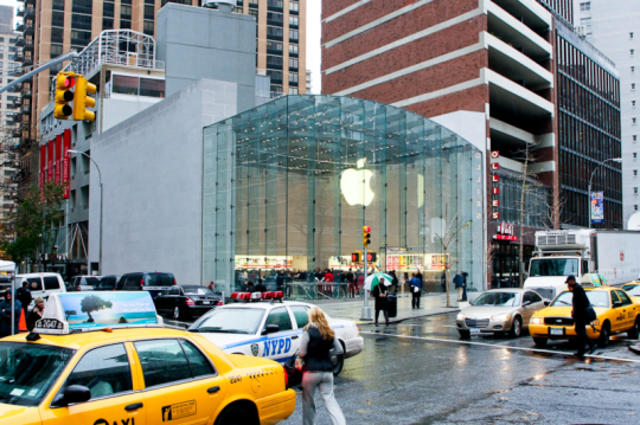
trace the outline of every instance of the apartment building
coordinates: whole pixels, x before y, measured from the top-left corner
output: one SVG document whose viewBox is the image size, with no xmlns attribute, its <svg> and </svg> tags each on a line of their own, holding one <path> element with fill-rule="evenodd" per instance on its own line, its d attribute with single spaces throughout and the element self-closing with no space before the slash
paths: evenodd
<svg viewBox="0 0 640 425">
<path fill-rule="evenodd" d="M 640 202 L 640 158 L 640 143 L 638 139 L 640 132 L 640 30 L 637 23 L 640 19 L 640 2 L 614 2 L 602 0 L 576 0 L 575 24 L 577 32 L 595 45 L 614 61 L 620 74 L 620 100 L 621 120 L 623 195 L 623 223 L 626 225 L 630 217 L 639 210 Z"/>
<path fill-rule="evenodd" d="M 472 139 L 486 155 L 486 177 L 487 235 L 495 274 L 511 279 L 519 273 L 519 265 L 514 263 L 521 236 L 527 253 L 533 248 L 533 233 L 536 229 L 561 226 L 588 226 L 588 189 L 589 174 L 593 168 L 602 166 L 595 182 L 605 187 L 605 226 L 619 228 L 621 221 L 620 171 L 615 163 L 601 164 L 620 149 L 619 129 L 615 119 L 619 116 L 618 75 L 611 61 L 574 33 L 570 23 L 573 18 L 573 0 L 419 0 L 408 2 L 326 0 L 323 4 L 322 27 L 322 75 L 323 92 L 364 98 L 400 106 L 431 118 Z M 526 190 L 523 209 L 521 194 L 524 186 Z"/>
<path fill-rule="evenodd" d="M 16 120 L 23 106 L 19 91 L 10 91 L 0 94 L 0 233 L 4 235 L 12 231 L 8 224 L 8 220 L 16 205 L 15 199 L 17 185 L 15 181 L 18 168 L 16 147 L 19 141 L 18 125 Z M 13 29 L 13 22 L 14 8 L 7 6 L 0 6 L 0 87 L 11 82 L 20 65 L 16 60 L 20 54 L 21 48 L 19 41 L 20 37 Z"/>
<path fill-rule="evenodd" d="M 22 0 L 25 7 L 19 11 L 24 20 L 17 30 L 23 32 L 25 43 L 24 65 L 28 66 L 45 62 L 73 49 L 80 51 L 104 30 L 115 29 L 127 29 L 156 37 L 157 29 L 156 15 L 165 4 L 170 2 L 196 6 L 201 4 L 201 0 L 107 0 L 100 2 L 89 0 Z M 305 93 L 306 47 L 306 0 L 237 0 L 236 12 L 255 16 L 258 25 L 256 51 L 258 68 L 271 77 L 271 92 L 275 95 L 286 93 Z M 62 66 L 40 73 L 32 82 L 23 84 L 23 96 L 32 101 L 32 108 L 22 116 L 23 182 L 24 186 L 34 182 L 38 167 L 37 137 L 39 133 L 40 113 L 49 101 L 49 87 L 51 78 Z"/>
</svg>

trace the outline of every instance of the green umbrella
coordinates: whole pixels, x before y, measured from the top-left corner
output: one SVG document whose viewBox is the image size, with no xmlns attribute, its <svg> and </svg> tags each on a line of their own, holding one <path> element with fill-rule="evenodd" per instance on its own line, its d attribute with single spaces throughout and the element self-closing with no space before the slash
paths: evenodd
<svg viewBox="0 0 640 425">
<path fill-rule="evenodd" d="M 372 291 L 379 284 L 383 284 L 386 286 L 390 286 L 393 281 L 393 277 L 385 273 L 380 272 L 376 272 L 368 276 L 365 282 L 365 289 Z"/>
</svg>

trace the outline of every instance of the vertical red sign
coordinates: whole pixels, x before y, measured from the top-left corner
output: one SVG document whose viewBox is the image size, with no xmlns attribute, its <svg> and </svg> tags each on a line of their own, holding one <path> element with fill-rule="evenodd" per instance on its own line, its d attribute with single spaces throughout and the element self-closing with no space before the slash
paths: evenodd
<svg viewBox="0 0 640 425">
<path fill-rule="evenodd" d="M 45 181 L 46 165 L 46 145 L 40 145 L 40 168 L 39 181 L 41 192 L 43 189 Z"/>
<path fill-rule="evenodd" d="M 62 151 L 62 135 L 57 135 L 55 142 L 55 183 L 60 186 L 61 183 Z"/>
<path fill-rule="evenodd" d="M 54 141 L 55 140 L 50 140 L 47 146 L 48 147 L 47 152 L 47 173 L 46 182 L 50 182 L 53 178 L 53 167 L 54 163 L 53 159 Z"/>
<path fill-rule="evenodd" d="M 64 186 L 64 199 L 69 198 L 70 184 L 69 182 L 70 178 L 70 155 L 68 151 L 71 146 L 71 129 L 65 129 L 63 136 L 63 157 L 62 178 L 62 182 Z"/>
</svg>

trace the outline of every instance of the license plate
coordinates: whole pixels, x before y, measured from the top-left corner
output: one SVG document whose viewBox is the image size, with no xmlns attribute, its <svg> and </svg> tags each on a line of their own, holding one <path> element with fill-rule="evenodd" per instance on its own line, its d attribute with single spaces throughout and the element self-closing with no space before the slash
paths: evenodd
<svg viewBox="0 0 640 425">
<path fill-rule="evenodd" d="M 476 335 L 481 333 L 481 330 L 478 328 L 470 328 L 470 334 L 472 335 Z"/>
<path fill-rule="evenodd" d="M 205 301 L 207 300 L 201 302 L 203 303 L 201 304 L 205 305 L 209 305 L 210 303 L 210 301 Z"/>
<path fill-rule="evenodd" d="M 549 334 L 553 336 L 560 336 L 564 335 L 564 328 L 550 328 L 549 330 Z"/>
</svg>

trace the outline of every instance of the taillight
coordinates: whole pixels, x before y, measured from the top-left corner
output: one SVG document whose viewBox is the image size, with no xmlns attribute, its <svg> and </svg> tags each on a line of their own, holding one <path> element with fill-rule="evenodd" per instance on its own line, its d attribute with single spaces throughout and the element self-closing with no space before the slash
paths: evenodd
<svg viewBox="0 0 640 425">
<path fill-rule="evenodd" d="M 144 285 L 144 279 L 143 277 L 140 281 L 140 287 L 142 288 Z"/>
<path fill-rule="evenodd" d="M 186 300 L 186 305 L 191 306 L 195 305 L 195 302 L 189 297 L 187 297 Z"/>
<path fill-rule="evenodd" d="M 173 285 L 177 285 L 177 282 L 175 278 L 174 277 L 173 284 Z"/>
<path fill-rule="evenodd" d="M 283 365 L 283 371 L 285 384 L 285 388 L 288 388 L 288 374 L 286 368 L 285 369 Z"/>
<path fill-rule="evenodd" d="M 222 301 L 218 301 L 217 304 L 218 306 L 223 305 L 224 305 Z"/>
</svg>

